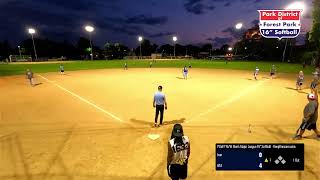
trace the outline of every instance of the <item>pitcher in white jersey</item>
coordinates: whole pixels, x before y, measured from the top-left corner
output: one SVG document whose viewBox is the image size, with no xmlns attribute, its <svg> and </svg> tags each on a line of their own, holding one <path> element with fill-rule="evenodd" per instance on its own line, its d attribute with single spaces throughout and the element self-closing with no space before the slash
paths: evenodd
<svg viewBox="0 0 320 180">
<path fill-rule="evenodd" d="M 173 128 L 171 138 L 168 143 L 167 169 L 169 177 L 173 180 L 183 180 L 187 179 L 188 160 L 190 155 L 190 142 L 188 137 L 184 135 L 182 125 L 180 124 L 175 124 Z"/>
</svg>

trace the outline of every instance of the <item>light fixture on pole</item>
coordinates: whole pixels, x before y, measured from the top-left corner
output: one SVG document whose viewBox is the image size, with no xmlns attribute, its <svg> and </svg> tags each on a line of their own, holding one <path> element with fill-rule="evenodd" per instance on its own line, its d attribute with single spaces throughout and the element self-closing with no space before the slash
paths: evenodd
<svg viewBox="0 0 320 180">
<path fill-rule="evenodd" d="M 140 44 L 140 59 L 142 59 L 142 44 L 143 38 L 144 37 L 140 36 L 139 35 L 138 40 Z"/>
<path fill-rule="evenodd" d="M 29 28 L 28 31 L 29 34 L 31 34 L 33 45 L 34 52 L 35 56 L 36 61 L 37 59 L 37 54 L 34 40 L 33 34 L 37 33 L 36 32 L 36 30 L 32 28 Z"/>
<path fill-rule="evenodd" d="M 172 38 L 174 42 L 174 59 L 176 56 L 176 41 L 178 40 L 176 36 L 172 36 L 174 37 Z"/>
<path fill-rule="evenodd" d="M 237 30 L 241 30 L 243 27 L 243 23 L 237 23 L 235 26 L 235 27 Z M 237 46 L 235 46 L 235 56 L 237 53 Z M 237 42 L 239 42 L 238 40 Z"/>
<path fill-rule="evenodd" d="M 232 47 L 229 47 L 228 50 L 229 51 L 231 52 L 233 49 Z"/>
<path fill-rule="evenodd" d="M 89 26 L 85 26 L 85 30 L 89 33 L 89 37 L 90 45 L 91 52 L 90 57 L 91 55 L 91 60 L 93 60 L 93 52 L 92 41 L 91 34 L 94 30 L 94 28 L 95 27 L 91 26 L 87 25 Z"/>
<path fill-rule="evenodd" d="M 18 46 L 18 47 L 20 58 L 21 61 L 22 57 L 20 46 Z"/>
<path fill-rule="evenodd" d="M 294 2 L 290 4 L 284 9 L 289 10 L 302 10 L 301 14 L 304 15 L 302 14 L 306 11 L 306 7 L 304 3 L 302 2 Z M 288 42 L 288 38 L 286 38 L 285 46 L 283 51 L 282 62 L 286 61 L 285 60 L 286 53 Z"/>
</svg>

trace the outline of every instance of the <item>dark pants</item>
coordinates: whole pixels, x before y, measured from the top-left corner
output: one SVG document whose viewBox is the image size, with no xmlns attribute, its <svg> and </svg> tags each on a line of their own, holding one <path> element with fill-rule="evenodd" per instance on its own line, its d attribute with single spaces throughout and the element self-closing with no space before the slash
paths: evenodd
<svg viewBox="0 0 320 180">
<path fill-rule="evenodd" d="M 181 165 L 176 164 L 172 164 L 171 166 L 170 164 L 170 178 L 173 180 L 186 179 L 187 177 L 187 164 Z"/>
<path fill-rule="evenodd" d="M 163 120 L 164 105 L 156 105 L 156 112 L 155 119 L 155 123 L 157 123 L 157 121 L 159 113 L 160 111 L 160 124 L 162 124 Z"/>
</svg>

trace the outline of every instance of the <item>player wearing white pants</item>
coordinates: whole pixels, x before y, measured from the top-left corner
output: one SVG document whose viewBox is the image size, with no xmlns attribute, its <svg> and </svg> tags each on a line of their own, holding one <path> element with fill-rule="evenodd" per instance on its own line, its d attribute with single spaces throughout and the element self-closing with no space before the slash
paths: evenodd
<svg viewBox="0 0 320 180">
<path fill-rule="evenodd" d="M 184 65 L 183 72 L 183 77 L 186 81 L 187 80 L 188 72 L 188 68 L 185 66 Z"/>
</svg>

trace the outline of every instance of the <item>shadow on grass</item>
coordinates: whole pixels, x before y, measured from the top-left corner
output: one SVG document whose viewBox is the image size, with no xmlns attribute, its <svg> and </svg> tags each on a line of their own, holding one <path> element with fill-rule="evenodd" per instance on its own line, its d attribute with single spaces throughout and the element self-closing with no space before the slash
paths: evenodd
<svg viewBox="0 0 320 180">
<path fill-rule="evenodd" d="M 150 126 L 152 127 L 154 126 L 154 122 L 152 121 L 139 120 L 134 118 L 132 118 L 129 120 L 133 123 L 144 125 Z M 166 121 L 164 120 L 163 124 L 161 125 L 163 126 L 175 124 L 179 123 L 180 124 L 185 122 L 186 120 L 185 118 L 181 118 L 176 120 Z"/>
</svg>

